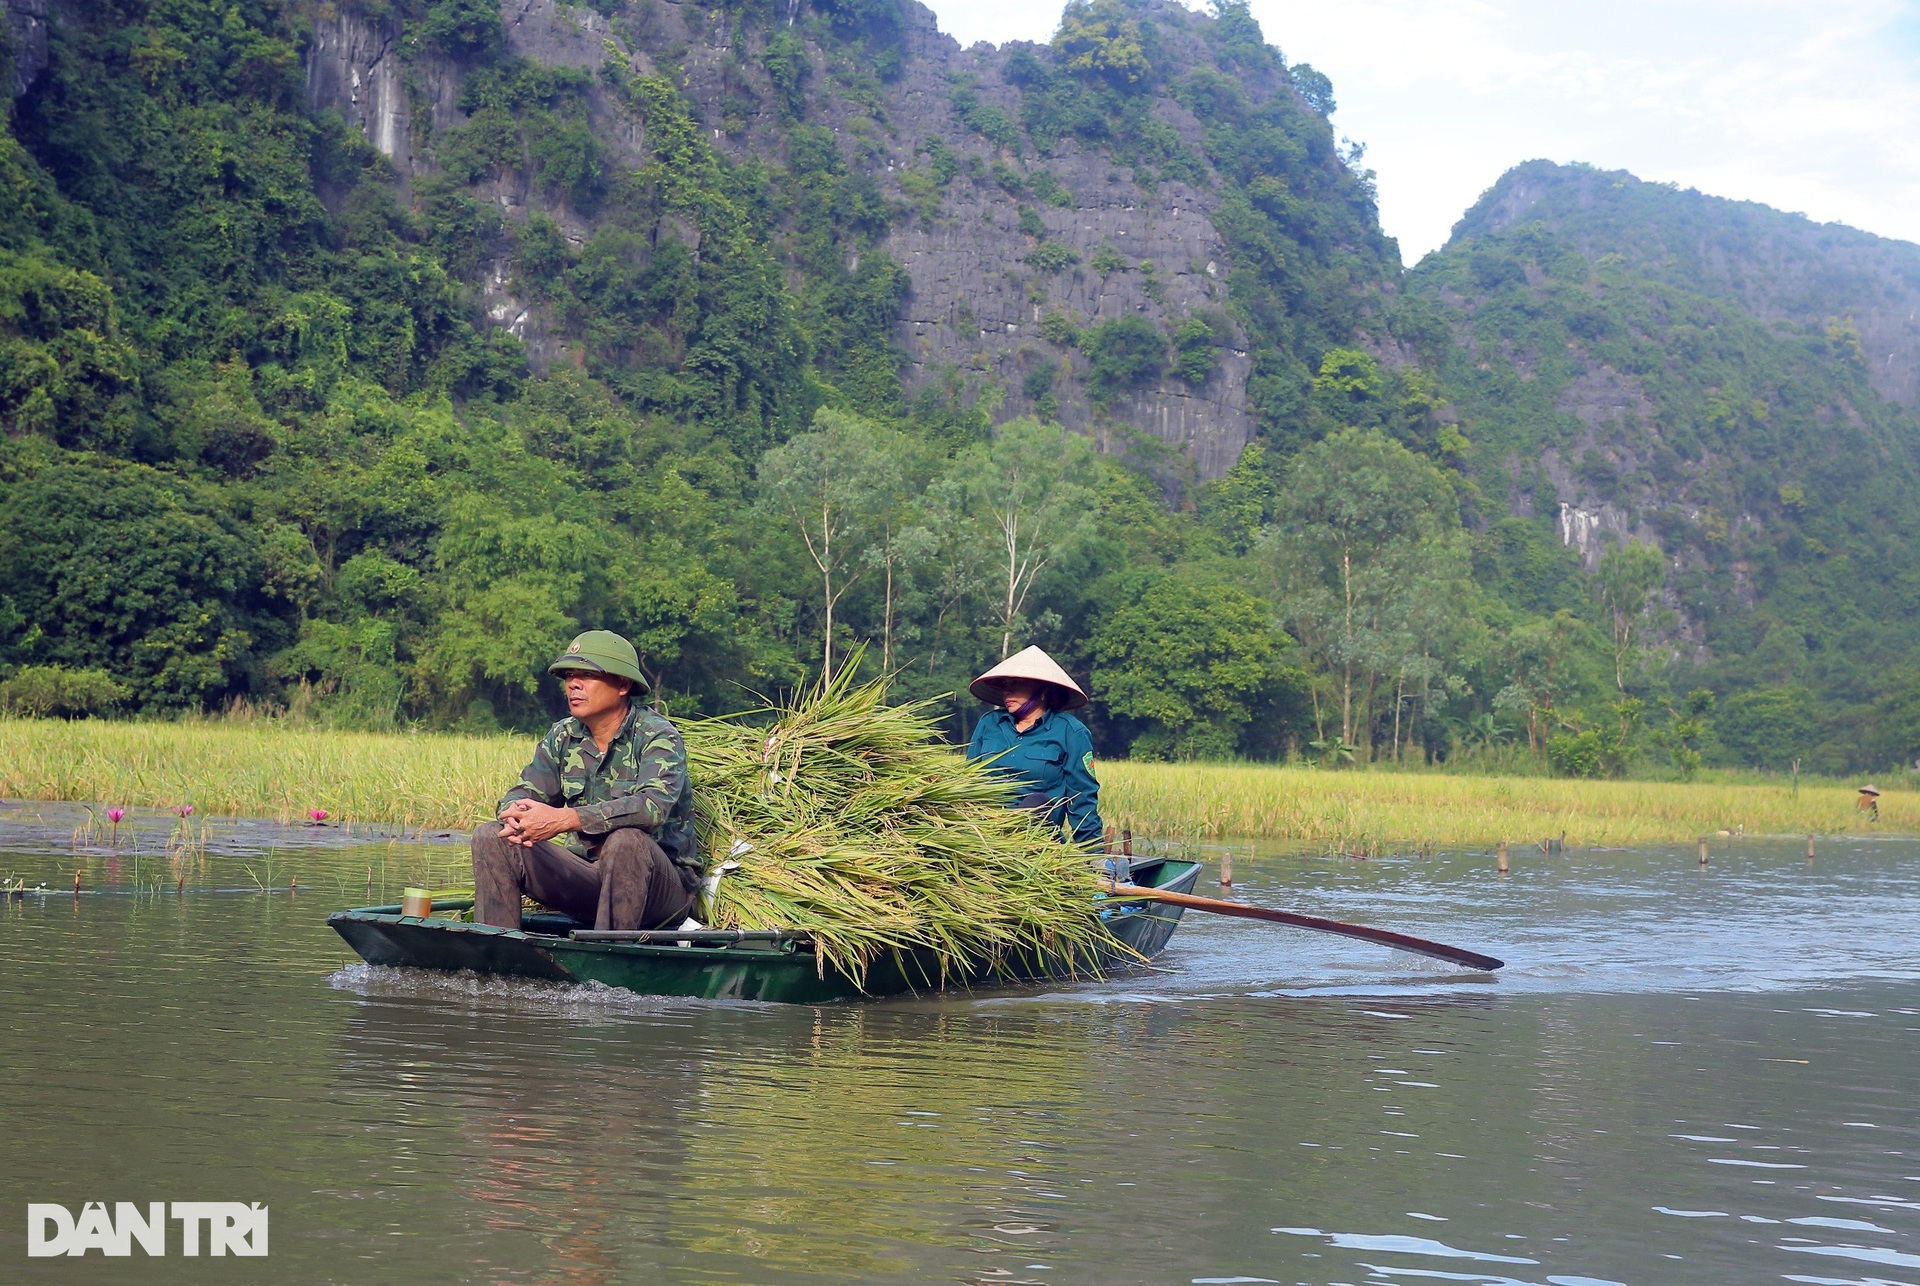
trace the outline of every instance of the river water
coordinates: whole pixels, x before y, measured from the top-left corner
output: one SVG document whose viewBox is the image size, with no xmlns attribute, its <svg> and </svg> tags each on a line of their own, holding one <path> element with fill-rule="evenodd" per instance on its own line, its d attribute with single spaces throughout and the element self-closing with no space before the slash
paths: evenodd
<svg viewBox="0 0 1920 1286">
<path fill-rule="evenodd" d="M 211 823 L 189 856 L 165 857 L 166 819 L 128 828 L 118 849 L 76 847 L 71 813 L 20 807 L 0 814 L 0 870 L 49 889 L 0 902 L 0 965 L 9 1011 L 0 1044 L 0 1279 L 57 1282 L 729 1282 L 856 1281 L 1250 1283 L 1920 1283 L 1920 842 L 1826 840 L 1810 864 L 1802 842 L 1724 841 L 1703 871 L 1693 850 L 1516 852 L 1504 879 L 1485 853 L 1358 861 L 1237 853 L 1238 898 L 1411 931 L 1506 957 L 1510 966 L 1492 981 L 1347 940 L 1190 913 L 1155 973 L 1128 981 L 820 1008 L 654 1001 L 621 993 L 364 968 L 323 924 L 333 906 L 365 900 L 365 882 L 459 864 L 454 842 Z M 268 1259 L 168 1259 L 26 1258 L 26 1202 L 263 1201 L 272 1211 Z"/>
</svg>

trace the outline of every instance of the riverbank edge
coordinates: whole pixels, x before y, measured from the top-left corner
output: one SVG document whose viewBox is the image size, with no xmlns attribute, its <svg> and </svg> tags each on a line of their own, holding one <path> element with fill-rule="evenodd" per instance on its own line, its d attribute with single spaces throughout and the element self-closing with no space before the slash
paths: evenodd
<svg viewBox="0 0 1920 1286">
<path fill-rule="evenodd" d="M 1168 764 L 1110 761 L 1098 764 L 1106 820 L 1144 837 L 1199 841 L 1234 839 L 1361 853 L 1563 841 L 1570 846 L 1683 842 L 1728 836 L 1920 835 L 1920 793 L 1884 783 L 1878 822 L 1858 810 L 1854 791 L 1836 786 L 1604 781 L 1319 769 L 1278 765 Z M 494 800 L 517 778 L 534 744 L 530 737 L 341 732 L 263 724 L 74 722 L 0 719 L 0 798 L 165 809 L 191 805 L 200 816 L 240 816 L 291 823 L 320 808 L 336 819 L 423 829 L 468 829 L 491 816 Z"/>
</svg>

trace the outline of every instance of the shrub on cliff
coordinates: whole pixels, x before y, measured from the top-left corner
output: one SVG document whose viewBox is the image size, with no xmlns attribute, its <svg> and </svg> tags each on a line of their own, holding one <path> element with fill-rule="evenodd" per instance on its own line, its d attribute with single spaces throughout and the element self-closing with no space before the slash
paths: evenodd
<svg viewBox="0 0 1920 1286">
<path fill-rule="evenodd" d="M 1138 316 L 1128 316 L 1091 325 L 1082 333 L 1080 345 L 1089 358 L 1088 385 L 1095 401 L 1104 406 L 1114 397 L 1158 378 L 1164 368 L 1165 339 L 1152 323 Z"/>
</svg>

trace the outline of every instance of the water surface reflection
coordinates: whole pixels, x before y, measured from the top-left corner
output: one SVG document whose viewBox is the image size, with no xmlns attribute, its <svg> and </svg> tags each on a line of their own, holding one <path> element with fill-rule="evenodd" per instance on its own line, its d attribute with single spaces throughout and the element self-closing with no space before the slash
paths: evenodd
<svg viewBox="0 0 1920 1286">
<path fill-rule="evenodd" d="M 1812 868 L 1784 846 L 1719 855 L 1704 877 L 1689 853 L 1587 854 L 1498 880 L 1477 856 L 1335 865 L 1273 858 L 1242 868 L 1242 896 L 1398 927 L 1504 953 L 1515 966 L 1491 985 L 1358 945 L 1226 921 L 1188 921 L 1159 973 L 1127 982 L 826 1008 L 665 1002 L 613 992 L 370 969 L 352 962 L 320 921 L 332 898 L 94 893 L 0 903 L 0 953 L 13 1013 L 0 1049 L 0 1196 L 17 1212 L 26 1200 L 250 1199 L 273 1205 L 271 1261 L 26 1261 L 20 1241 L 2 1253 L 9 1278 L 79 1281 L 448 1281 L 1485 1282 L 1920 1282 L 1919 973 L 1908 956 L 1920 915 L 1920 844 L 1826 851 Z M 68 854 L 8 857 L 58 874 Z"/>
</svg>

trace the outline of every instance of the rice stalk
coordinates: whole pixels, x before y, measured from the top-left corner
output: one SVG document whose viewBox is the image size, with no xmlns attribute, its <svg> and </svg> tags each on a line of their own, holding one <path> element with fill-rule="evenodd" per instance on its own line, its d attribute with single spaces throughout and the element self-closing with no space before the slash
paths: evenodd
<svg viewBox="0 0 1920 1286">
<path fill-rule="evenodd" d="M 1006 972 L 1017 962 L 1043 956 L 1083 968 L 1114 942 L 1090 911 L 1098 886 L 1087 853 L 1007 804 L 1006 784 L 941 742 L 927 705 L 889 706 L 882 683 L 854 684 L 850 664 L 837 679 L 814 688 L 794 704 L 683 724 L 699 815 L 698 841 L 710 871 L 731 859 L 741 867 L 723 878 L 708 916 L 719 928 L 800 929 L 812 935 L 820 964 L 862 983 L 871 963 L 886 954 L 931 953 L 941 978 Z"/>
</svg>

